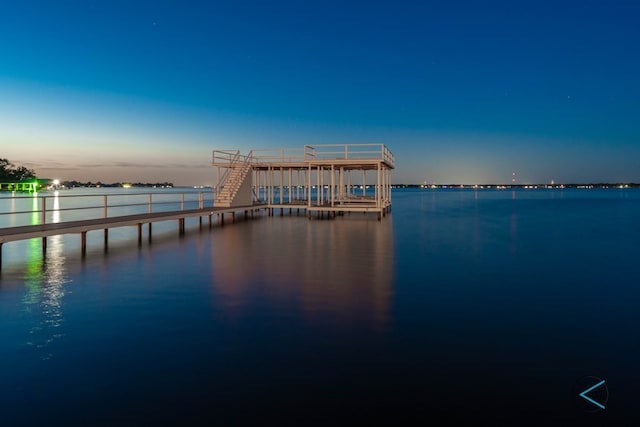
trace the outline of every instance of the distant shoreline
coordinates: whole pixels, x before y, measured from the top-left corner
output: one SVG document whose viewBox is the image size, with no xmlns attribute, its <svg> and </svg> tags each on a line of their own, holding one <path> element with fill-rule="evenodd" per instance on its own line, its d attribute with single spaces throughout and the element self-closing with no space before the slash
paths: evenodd
<svg viewBox="0 0 640 427">
<path fill-rule="evenodd" d="M 435 189 L 519 189 L 557 189 L 578 188 L 583 189 L 606 188 L 618 189 L 631 188 L 640 188 L 640 183 L 582 183 L 580 184 L 395 184 L 390 187 L 395 188 L 421 188 L 426 189 L 430 188 Z"/>
<path fill-rule="evenodd" d="M 138 182 L 135 183 L 129 182 L 103 183 L 99 181 L 94 183 L 94 182 L 65 181 L 64 181 L 59 184 L 66 188 L 130 188 L 134 187 L 139 188 L 171 188 L 175 187 L 173 183 L 169 182 L 146 183 Z"/>
<path fill-rule="evenodd" d="M 395 189 L 404 188 L 441 189 L 555 189 L 578 188 L 584 189 L 601 188 L 640 188 L 640 183 L 573 183 L 569 184 L 394 184 L 390 187 Z M 190 185 L 176 185 L 167 182 L 161 183 L 81 183 L 72 181 L 60 183 L 67 188 L 196 188 L 209 189 L 214 186 Z M 352 188 L 361 188 L 361 184 L 353 184 Z M 369 183 L 367 187 L 373 188 L 375 186 Z M 282 188 L 288 188 L 287 184 Z"/>
</svg>

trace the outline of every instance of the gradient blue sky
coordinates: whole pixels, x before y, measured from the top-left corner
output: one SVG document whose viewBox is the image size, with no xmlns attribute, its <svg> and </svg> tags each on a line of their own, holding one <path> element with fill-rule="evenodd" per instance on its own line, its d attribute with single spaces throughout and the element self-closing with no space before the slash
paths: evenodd
<svg viewBox="0 0 640 427">
<path fill-rule="evenodd" d="M 289 2 L 86 1 L 7 1 L 0 3 L 0 156 L 35 168 L 40 176 L 98 181 L 167 181 L 187 185 L 211 184 L 213 176 L 210 159 L 212 149 L 290 147 L 306 144 L 384 142 L 398 158 L 394 183 L 508 183 L 515 169 L 520 183 L 626 181 L 640 183 L 640 2 L 553 1 Z"/>
</svg>

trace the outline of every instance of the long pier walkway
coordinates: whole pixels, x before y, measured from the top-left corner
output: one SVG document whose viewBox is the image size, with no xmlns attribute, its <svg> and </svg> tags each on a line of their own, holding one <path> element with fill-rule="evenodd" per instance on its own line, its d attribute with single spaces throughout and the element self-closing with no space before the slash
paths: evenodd
<svg viewBox="0 0 640 427">
<path fill-rule="evenodd" d="M 143 226 L 147 227 L 147 238 L 151 243 L 152 235 L 152 224 L 161 221 L 177 221 L 179 235 L 185 235 L 185 222 L 187 218 L 197 217 L 201 228 L 204 220 L 208 219 L 208 226 L 212 227 L 214 214 L 218 223 L 224 225 L 225 214 L 230 214 L 233 222 L 237 213 L 242 213 L 246 216 L 254 214 L 265 207 L 259 205 L 227 207 L 214 207 L 212 201 L 205 202 L 205 193 L 187 193 L 188 196 L 198 195 L 198 200 L 185 201 L 185 193 L 144 193 L 97 195 L 49 195 L 43 193 L 37 196 L 18 196 L 2 199 L 4 201 L 33 203 L 33 208 L 29 210 L 17 210 L 10 212 L 0 212 L 0 218 L 8 216 L 13 219 L 25 217 L 32 224 L 4 227 L 0 227 L 0 271 L 2 267 L 2 246 L 7 243 L 36 238 L 42 239 L 43 254 L 47 249 L 47 237 L 66 234 L 78 234 L 80 237 L 82 257 L 86 256 L 87 242 L 87 233 L 91 231 L 102 230 L 104 234 L 104 246 L 108 247 L 109 229 L 120 227 L 137 227 L 137 240 L 140 245 L 143 239 Z M 83 212 L 97 217 L 74 220 L 62 220 L 61 216 L 67 215 L 72 218 L 82 216 Z M 155 212 L 154 210 L 166 208 L 169 205 L 174 205 L 180 209 Z M 120 214 L 128 209 L 147 212 L 131 214 Z M 89 200 L 97 198 L 104 201 L 99 204 L 90 204 Z M 72 207 L 61 207 L 61 200 L 63 205 L 67 205 Z M 160 200 L 153 202 L 153 196 Z M 189 208 L 190 204 L 198 207 Z"/>
</svg>

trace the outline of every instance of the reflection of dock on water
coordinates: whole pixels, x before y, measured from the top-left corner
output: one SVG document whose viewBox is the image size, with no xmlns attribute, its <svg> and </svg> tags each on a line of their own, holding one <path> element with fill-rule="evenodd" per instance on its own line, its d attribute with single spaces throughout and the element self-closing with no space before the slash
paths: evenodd
<svg viewBox="0 0 640 427">
<path fill-rule="evenodd" d="M 369 145 L 346 145 L 306 146 L 298 153 L 292 150 L 253 152 L 243 156 L 239 151 L 213 151 L 213 164 L 217 169 L 217 183 L 211 200 L 211 193 L 189 193 L 188 197 L 198 195 L 198 200 L 185 200 L 185 193 L 169 195 L 180 199 L 167 200 L 164 195 L 145 194 L 62 196 L 32 196 L 34 203 L 31 210 L 0 212 L 0 216 L 28 215 L 31 219 L 30 224 L 0 228 L 0 270 L 2 266 L 2 247 L 5 243 L 36 238 L 42 239 L 42 250 L 46 253 L 47 237 L 68 234 L 80 234 L 82 256 L 86 256 L 87 236 L 88 231 L 103 230 L 105 251 L 108 244 L 109 228 L 136 226 L 138 243 L 142 245 L 143 227 L 146 223 L 148 239 L 151 243 L 153 222 L 177 220 L 179 235 L 184 235 L 186 218 L 198 218 L 201 227 L 204 217 L 211 228 L 214 213 L 220 225 L 224 224 L 225 214 L 231 214 L 232 222 L 238 212 L 252 217 L 261 210 L 272 216 L 277 209 L 282 216 L 286 209 L 306 212 L 310 219 L 315 211 L 317 218 L 333 218 L 346 212 L 375 213 L 380 221 L 391 208 L 391 192 L 390 173 L 394 166 L 394 157 L 383 144 Z M 59 206 L 62 198 L 69 200 L 84 199 L 70 207 Z M 62 216 L 78 217 L 81 211 L 83 220 L 64 220 Z M 373 194 L 368 194 L 367 189 L 373 188 Z"/>
<path fill-rule="evenodd" d="M 228 227 L 215 239 L 220 248 L 211 259 L 212 288 L 215 292 L 215 304 L 223 308 L 226 314 L 235 318 L 253 312 L 254 295 L 259 294 L 273 305 L 292 304 L 304 313 L 304 318 L 313 324 L 327 320 L 341 324 L 369 324 L 380 332 L 388 327 L 393 289 L 395 260 L 393 238 L 393 224 L 389 221 L 371 221 L 358 214 L 349 220 L 309 221 L 294 215 L 294 219 L 266 218 L 268 227 L 260 221 L 247 223 L 240 227 Z"/>
</svg>

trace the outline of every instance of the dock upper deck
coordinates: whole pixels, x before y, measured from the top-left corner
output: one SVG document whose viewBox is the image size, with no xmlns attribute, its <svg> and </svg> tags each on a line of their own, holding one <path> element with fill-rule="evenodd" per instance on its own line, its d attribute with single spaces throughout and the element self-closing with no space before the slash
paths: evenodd
<svg viewBox="0 0 640 427">
<path fill-rule="evenodd" d="M 306 145 L 302 148 L 289 148 L 252 150 L 248 155 L 241 154 L 239 150 L 214 150 L 212 164 L 217 167 L 230 168 L 239 163 L 250 163 L 254 170 L 266 170 L 274 168 L 284 168 L 298 170 L 311 167 L 336 165 L 349 170 L 363 169 L 370 170 L 376 169 L 381 163 L 385 169 L 395 169 L 395 159 L 391 151 L 383 144 L 329 144 L 327 145 Z"/>
</svg>

